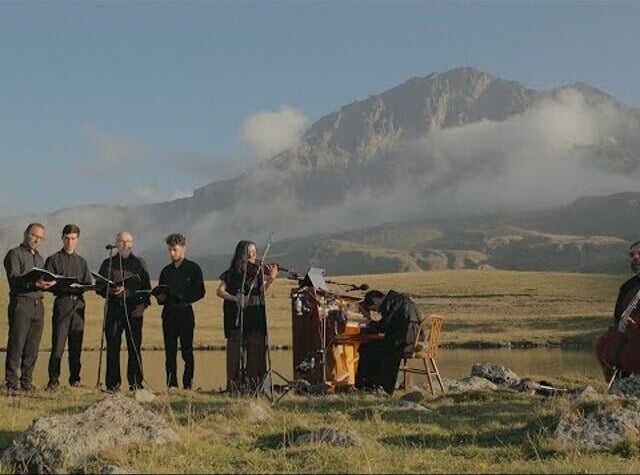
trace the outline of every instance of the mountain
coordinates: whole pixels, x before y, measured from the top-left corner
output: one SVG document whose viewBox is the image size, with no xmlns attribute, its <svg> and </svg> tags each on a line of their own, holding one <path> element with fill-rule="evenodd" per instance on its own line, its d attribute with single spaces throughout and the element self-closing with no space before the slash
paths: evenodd
<svg viewBox="0 0 640 475">
<path fill-rule="evenodd" d="M 42 216 L 24 216 L 0 221 L 0 244 L 6 249 L 19 243 L 24 226 L 34 219 L 47 225 L 49 238 L 42 252 L 51 253 L 58 247 L 57 234 L 64 224 L 75 221 L 82 229 L 82 252 L 94 267 L 106 256 L 103 245 L 111 242 L 116 232 L 125 229 L 134 233 L 137 252 L 146 257 L 155 275 L 166 260 L 165 235 L 182 231 L 188 238 L 190 255 L 201 260 L 209 277 L 215 276 L 240 238 L 263 239 L 272 231 L 278 239 L 273 254 L 301 266 L 318 261 L 336 273 L 374 272 L 451 267 L 556 268 L 566 270 L 610 270 L 621 247 L 635 235 L 625 211 L 638 196 L 615 194 L 624 190 L 636 191 L 640 160 L 640 113 L 590 85 L 577 84 L 541 92 L 472 68 L 459 68 L 412 79 L 383 92 L 344 106 L 315 122 L 304 132 L 299 145 L 274 156 L 243 174 L 196 189 L 191 197 L 143 206 L 81 206 Z"/>
</svg>

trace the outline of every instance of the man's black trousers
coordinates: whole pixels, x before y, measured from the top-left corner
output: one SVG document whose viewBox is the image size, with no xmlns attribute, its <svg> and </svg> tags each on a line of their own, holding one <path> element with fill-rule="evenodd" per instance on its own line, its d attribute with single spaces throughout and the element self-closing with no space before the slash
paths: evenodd
<svg viewBox="0 0 640 475">
<path fill-rule="evenodd" d="M 58 297 L 54 300 L 52 324 L 52 347 L 48 369 L 50 383 L 58 383 L 61 370 L 61 362 L 65 347 L 68 339 L 69 385 L 80 382 L 81 363 L 80 359 L 82 347 L 84 326 L 85 302 L 81 297 L 75 295 Z"/>
<path fill-rule="evenodd" d="M 194 372 L 194 358 L 193 347 L 194 329 L 195 323 L 193 310 L 190 305 L 170 305 L 163 308 L 162 316 L 165 353 L 165 365 L 168 387 L 177 387 L 177 358 L 178 340 L 179 340 L 182 358 L 184 362 L 184 371 L 182 381 L 184 388 L 191 388 Z"/>
<path fill-rule="evenodd" d="M 128 353 L 127 376 L 129 386 L 133 389 L 142 387 L 143 378 L 141 349 L 143 317 L 132 317 L 133 307 L 128 308 L 128 314 L 125 314 L 125 307 L 117 302 L 109 305 L 105 327 L 107 351 L 106 386 L 108 390 L 115 390 L 119 388 L 121 383 L 120 364 L 120 352 L 122 341 L 122 333 L 125 332 Z"/>
<path fill-rule="evenodd" d="M 31 385 L 33 371 L 37 358 L 44 325 L 44 313 L 43 302 L 41 298 L 36 298 L 16 296 L 11 296 L 8 307 L 9 329 L 5 367 L 5 381 L 7 385 L 17 389 L 19 385 L 25 388 Z M 18 369 L 21 373 L 18 378 Z"/>
</svg>

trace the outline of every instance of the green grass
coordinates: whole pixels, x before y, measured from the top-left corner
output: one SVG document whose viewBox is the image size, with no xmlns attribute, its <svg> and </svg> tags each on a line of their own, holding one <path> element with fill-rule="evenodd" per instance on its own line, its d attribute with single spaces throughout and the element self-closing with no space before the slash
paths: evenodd
<svg viewBox="0 0 640 475">
<path fill-rule="evenodd" d="M 164 446 L 132 446 L 106 451 L 82 470 L 95 473 L 107 464 L 114 464 L 144 473 L 402 473 L 533 473 L 582 473 L 605 472 L 631 473 L 640 471 L 637 441 L 626 441 L 613 453 L 584 453 L 559 445 L 552 437 L 559 411 L 567 407 L 564 401 L 524 395 L 505 390 L 494 393 L 470 393 L 462 395 L 439 395 L 422 402 L 431 412 L 427 413 L 384 407 L 385 398 L 375 396 L 340 395 L 333 397 L 307 397 L 289 395 L 273 406 L 271 419 L 263 424 L 250 424 L 243 414 L 248 401 L 210 393 L 182 393 L 160 396 L 152 405 L 178 433 L 181 442 Z M 54 395 L 41 393 L 28 397 L 0 400 L 0 450 L 36 417 L 54 413 L 76 412 L 98 399 L 98 394 L 80 395 L 65 391 Z M 349 429 L 360 435 L 364 443 L 362 448 L 338 448 L 317 444 L 297 446 L 292 443 L 298 434 L 322 427 Z"/>
<path fill-rule="evenodd" d="M 624 276 L 592 274 L 502 271 L 493 270 L 447 270 L 438 271 L 331 278 L 339 282 L 360 284 L 367 283 L 370 287 L 383 290 L 394 289 L 411 295 L 424 312 L 444 315 L 443 343 L 454 346 L 475 346 L 508 341 L 519 345 L 589 345 L 609 325 L 619 285 L 625 280 Z M 201 348 L 220 346 L 224 344 L 222 325 L 222 300 L 215 296 L 216 282 L 206 282 L 207 296 L 195 305 L 196 320 L 195 345 Z M 294 282 L 280 279 L 267 295 L 270 341 L 272 345 L 291 345 L 291 315 L 289 294 Z M 90 292 L 87 297 L 85 347 L 99 348 L 102 319 L 102 299 Z M 143 348 L 163 348 L 159 305 L 152 305 L 145 314 Z M 47 317 L 42 349 L 50 347 L 50 320 L 52 299 L 49 295 L 46 299 Z M 7 318 L 0 318 L 0 347 L 6 346 Z M 6 309 L 7 289 L 4 279 L 0 284 L 0 308 Z"/>
<path fill-rule="evenodd" d="M 262 425 L 250 424 L 241 414 L 248 401 L 208 392 L 161 394 L 153 405 L 178 432 L 180 443 L 161 447 L 128 447 L 107 451 L 82 470 L 94 473 L 110 462 L 140 472 L 177 473 L 245 472 L 266 473 L 389 473 L 425 472 L 434 473 L 549 473 L 640 472 L 638 440 L 625 441 L 612 453 L 583 453 L 557 445 L 551 436 L 560 410 L 567 407 L 566 402 L 519 394 L 509 391 L 436 396 L 424 402 L 430 413 L 384 408 L 384 399 L 374 396 L 342 395 L 330 398 L 289 395 L 273 407 L 273 419 Z M 341 282 L 368 283 L 371 288 L 392 289 L 411 294 L 424 312 L 444 315 L 443 342 L 454 345 L 491 344 L 504 341 L 526 344 L 588 344 L 607 327 L 622 276 L 478 270 L 464 270 L 335 278 Z M 38 416 L 78 412 L 104 395 L 98 393 L 82 394 L 66 389 L 54 394 L 38 392 L 28 397 L 12 398 L 0 397 L 0 449 L 4 448 Z M 207 297 L 197 305 L 196 344 L 203 346 L 223 344 L 221 301 L 214 296 L 216 283 L 207 283 Z M 362 449 L 333 448 L 321 445 L 295 446 L 291 444 L 297 434 L 324 426 L 353 429 L 365 440 Z M 269 293 L 270 332 L 272 344 L 290 344 L 289 282 L 281 281 Z M 86 337 L 87 346 L 98 346 L 102 301 L 90 295 Z M 161 347 L 159 308 L 153 305 L 145 316 L 144 347 Z M 567 387 L 588 383 L 603 391 L 603 382 L 565 378 L 556 382 Z M 6 319 L 0 319 L 0 339 L 6 335 Z M 6 305 L 6 287 L 0 290 L 1 304 Z M 48 346 L 48 324 L 42 346 Z"/>
</svg>

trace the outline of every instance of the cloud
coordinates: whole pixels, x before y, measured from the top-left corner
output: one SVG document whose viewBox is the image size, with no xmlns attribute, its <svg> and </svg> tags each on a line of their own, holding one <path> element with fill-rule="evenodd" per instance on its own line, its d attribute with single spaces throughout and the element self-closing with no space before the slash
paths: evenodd
<svg viewBox="0 0 640 475">
<path fill-rule="evenodd" d="M 150 184 L 141 184 L 134 187 L 128 194 L 119 204 L 128 205 L 135 205 L 155 203 L 190 197 L 194 193 L 177 190 L 170 191 Z"/>
<path fill-rule="evenodd" d="M 97 165 L 104 169 L 125 164 L 129 164 L 143 159 L 147 152 L 147 147 L 136 141 L 117 136 L 104 131 L 92 126 L 83 126 L 82 131 L 83 135 L 94 145 L 95 149 L 94 161 L 93 165 Z"/>
<path fill-rule="evenodd" d="M 282 106 L 277 112 L 263 112 L 252 115 L 244 122 L 241 133 L 241 139 L 252 147 L 256 157 L 259 159 L 271 157 L 289 148 L 299 145 L 302 128 L 309 122 L 306 116 L 292 107 Z"/>
</svg>

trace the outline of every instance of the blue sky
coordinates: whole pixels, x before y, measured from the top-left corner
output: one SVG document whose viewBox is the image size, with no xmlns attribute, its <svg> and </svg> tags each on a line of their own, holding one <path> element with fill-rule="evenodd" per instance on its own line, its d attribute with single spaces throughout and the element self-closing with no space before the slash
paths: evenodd
<svg viewBox="0 0 640 475">
<path fill-rule="evenodd" d="M 640 41 L 640 2 L 480 2 L 327 1 L 309 2 L 280 1 L 116 2 L 0 2 L 0 157 L 3 167 L 0 195 L 0 215 L 47 212 L 82 204 L 155 201 L 187 195 L 200 185 L 230 176 L 265 157 L 270 144 L 255 131 L 271 121 L 281 128 L 300 128 L 347 103 L 376 94 L 414 77 L 468 65 L 540 90 L 581 81 L 602 89 L 630 106 L 640 107 L 640 66 L 636 51 Z"/>
</svg>

